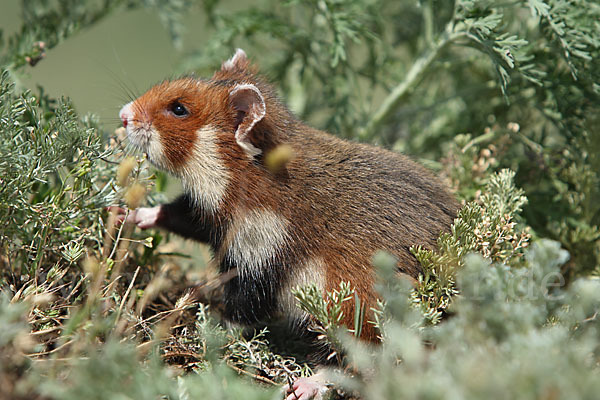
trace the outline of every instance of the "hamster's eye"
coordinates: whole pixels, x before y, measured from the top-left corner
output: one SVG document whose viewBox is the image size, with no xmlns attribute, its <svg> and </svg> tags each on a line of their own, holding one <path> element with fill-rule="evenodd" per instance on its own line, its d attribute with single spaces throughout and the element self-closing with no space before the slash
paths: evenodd
<svg viewBox="0 0 600 400">
<path fill-rule="evenodd" d="M 189 114 L 188 110 L 178 101 L 175 101 L 169 105 L 169 110 L 176 116 L 181 117 L 185 116 Z"/>
</svg>

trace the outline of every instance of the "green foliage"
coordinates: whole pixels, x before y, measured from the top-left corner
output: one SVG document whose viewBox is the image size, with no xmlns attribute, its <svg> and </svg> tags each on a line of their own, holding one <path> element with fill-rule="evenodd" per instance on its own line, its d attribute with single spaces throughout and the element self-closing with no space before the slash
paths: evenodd
<svg viewBox="0 0 600 400">
<path fill-rule="evenodd" d="M 554 279 L 560 275 L 560 265 L 568 256 L 556 242 L 537 241 L 527 253 L 524 268 L 513 269 L 498 263 L 493 264 L 478 255 L 469 256 L 458 276 L 463 295 L 452 305 L 454 316 L 441 324 L 424 328 L 412 325 L 419 313 L 409 307 L 408 298 L 398 292 L 388 302 L 404 301 L 406 312 L 384 326 L 386 339 L 381 348 L 368 355 L 363 348 L 351 345 L 350 357 L 360 372 L 372 377 L 363 381 L 351 380 L 345 377 L 336 377 L 350 390 L 357 390 L 367 399 L 412 398 L 444 399 L 451 398 L 471 399 L 492 398 L 593 398 L 599 389 L 598 370 L 599 350 L 597 337 L 599 326 L 597 311 L 600 304 L 597 293 L 600 288 L 600 281 L 592 279 L 583 279 L 576 282 L 568 289 L 561 288 Z"/>
<path fill-rule="evenodd" d="M 299 308 L 315 318 L 315 323 L 310 328 L 310 330 L 319 334 L 319 338 L 333 346 L 334 352 L 328 355 L 328 359 L 340 354 L 337 351 L 343 349 L 338 339 L 341 323 L 343 316 L 343 306 L 345 302 L 354 301 L 355 314 L 354 319 L 355 323 L 354 328 L 351 332 L 356 336 L 360 336 L 361 329 L 363 321 L 364 311 L 360 304 L 360 300 L 353 289 L 348 282 L 340 282 L 340 289 L 335 289 L 330 292 L 324 293 L 314 285 L 302 288 L 296 288 L 292 291 L 298 303 Z"/>
<path fill-rule="evenodd" d="M 469 399 L 492 398 L 539 398 L 554 397 L 593 398 L 598 388 L 600 345 L 597 337 L 600 327 L 598 316 L 600 280 L 585 278 L 576 281 L 567 289 L 560 269 L 570 256 L 557 242 L 539 240 L 528 249 L 518 268 L 495 262 L 476 253 L 467 255 L 457 273 L 461 294 L 449 305 L 453 317 L 437 325 L 428 324 L 429 316 L 416 309 L 408 293 L 411 289 L 406 282 L 393 278 L 395 262 L 380 254 L 377 261 L 383 273 L 380 289 L 383 301 L 377 315 L 384 343 L 377 348 L 370 348 L 345 336 L 339 338 L 344 344 L 349 364 L 355 368 L 354 378 L 331 370 L 329 379 L 348 393 L 359 393 L 364 399 L 421 398 L 439 399 L 454 398 Z"/>
<path fill-rule="evenodd" d="M 0 328 L 0 398 L 16 398 L 15 394 L 16 388 L 26 375 L 31 363 L 22 353 L 32 346 L 28 336 L 28 331 L 25 317 L 27 310 L 27 304 L 23 303 L 11 304 L 6 294 L 0 293 Z"/>
<path fill-rule="evenodd" d="M 106 164 L 98 162 L 105 154 L 96 122 L 93 118 L 87 118 L 80 122 L 68 101 L 59 101 L 54 109 L 50 109 L 28 92 L 17 93 L 8 73 L 4 72 L 0 79 L 0 171 L 0 223 L 4 227 L 0 232 L 0 246 L 7 258 L 1 262 L 8 270 L 23 276 L 40 274 L 44 270 L 43 265 L 50 266 L 62 257 L 70 264 L 81 258 L 83 246 L 100 241 L 103 234 L 98 212 L 114 200 L 114 194 L 108 183 Z"/>
<path fill-rule="evenodd" d="M 291 0 L 282 2 L 255 2 L 241 10 L 232 13 L 222 9 L 218 1 L 205 2 L 206 21 L 214 30 L 214 35 L 208 41 L 208 45 L 187 58 L 183 64 L 185 70 L 198 69 L 208 74 L 225 59 L 231 56 L 231 49 L 238 47 L 248 48 L 250 56 L 268 53 L 272 55 L 261 64 L 289 95 L 288 99 L 296 112 L 303 116 L 318 114 L 321 121 L 325 120 L 326 126 L 346 135 L 350 134 L 353 121 L 347 116 L 360 114 L 364 116 L 366 111 L 353 101 L 353 92 L 358 89 L 360 74 L 369 77 L 375 82 L 375 75 L 385 67 L 386 56 L 376 36 L 383 29 L 377 9 L 383 4 L 378 0 L 325 1 L 303 0 Z M 355 62 L 355 51 L 361 52 L 361 59 L 366 58 L 361 64 Z M 358 49 L 349 48 L 348 43 L 354 43 Z"/>
<path fill-rule="evenodd" d="M 465 258 L 468 254 L 476 252 L 491 261 L 517 266 L 523 253 L 523 249 L 527 247 L 530 236 L 525 228 L 518 226 L 519 213 L 527 200 L 522 190 L 515 187 L 513 182 L 514 172 L 507 170 L 503 170 L 491 177 L 478 202 L 472 201 L 466 204 L 458 213 L 449 233 L 443 233 L 438 240 L 438 250 L 429 250 L 418 246 L 411 249 L 423 269 L 412 295 L 413 301 L 418 304 L 426 317 L 433 323 L 439 322 L 443 313 L 448 307 L 453 296 L 458 293 L 455 280 L 456 273 L 463 267 Z"/>
<path fill-rule="evenodd" d="M 565 149 L 561 155 L 561 160 L 552 165 L 550 171 L 552 187 L 546 190 L 546 194 L 552 194 L 552 204 L 547 208 L 556 218 L 542 216 L 546 222 L 544 233 L 560 241 L 573 257 L 571 261 L 563 268 L 563 272 L 569 277 L 594 270 L 600 271 L 600 208 L 596 200 L 600 194 L 600 138 L 597 134 L 593 137 L 585 137 L 574 140 L 573 145 Z M 535 195 L 541 196 L 542 192 Z M 535 209 L 529 212 L 535 213 Z"/>
<path fill-rule="evenodd" d="M 300 366 L 292 357 L 284 357 L 279 354 L 275 354 L 269 346 L 269 342 L 266 336 L 267 332 L 266 327 L 259 332 L 254 334 L 251 338 L 247 339 L 241 334 L 235 335 L 234 340 L 227 344 L 224 358 L 228 365 L 233 366 L 236 371 L 243 371 L 261 381 L 274 384 L 278 383 L 280 384 L 287 383 L 289 379 L 312 375 L 312 370 L 305 364 Z"/>
<path fill-rule="evenodd" d="M 127 344 L 108 342 L 82 360 L 74 360 L 62 368 L 67 368 L 65 378 L 49 379 L 42 375 L 42 383 L 37 390 L 50 398 L 70 400 L 75 399 L 135 398 L 140 399 L 166 398 L 174 400 L 181 400 L 193 398 L 208 398 L 231 399 L 245 398 L 252 399 L 276 399 L 278 392 L 273 389 L 269 390 L 240 380 L 233 371 L 223 366 L 219 366 L 201 374 L 176 377 L 175 371 L 165 368 L 158 357 L 153 356 L 147 361 L 142 363 L 139 354 L 131 343 Z M 47 372 L 45 368 L 39 368 L 37 372 L 43 374 Z M 236 385 L 227 383 L 238 381 Z"/>
</svg>

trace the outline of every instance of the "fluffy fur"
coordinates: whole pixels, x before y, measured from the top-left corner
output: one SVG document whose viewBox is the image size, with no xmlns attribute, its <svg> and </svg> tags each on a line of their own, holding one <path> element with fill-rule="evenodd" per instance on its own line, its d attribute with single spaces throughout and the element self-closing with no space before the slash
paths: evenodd
<svg viewBox="0 0 600 400">
<path fill-rule="evenodd" d="M 448 230 L 458 206 L 445 187 L 426 170 L 403 155 L 373 146 L 345 141 L 310 127 L 295 118 L 274 94 L 274 90 L 257 76 L 243 52 L 238 51 L 210 80 L 186 78 L 160 83 L 136 100 L 121 114 L 133 139 L 141 126 L 150 139 L 137 143 L 144 152 L 162 148 L 162 154 L 149 157 L 151 161 L 184 180 L 185 194 L 174 202 L 161 207 L 157 224 L 178 234 L 211 244 L 222 273 L 237 268 L 238 274 L 225 284 L 225 316 L 233 322 L 250 324 L 285 315 L 301 325 L 306 316 L 297 310 L 289 290 L 297 285 L 315 284 L 324 290 L 337 289 L 341 280 L 350 281 L 368 310 L 376 301 L 374 286 L 375 277 L 371 259 L 376 250 L 386 250 L 398 257 L 398 271 L 416 278 L 421 269 L 409 249 L 412 245 L 432 247 L 440 233 Z M 264 165 L 264 155 L 280 144 L 285 144 L 293 148 L 293 157 L 280 171 L 272 172 Z M 362 331 L 365 340 L 378 340 L 368 313 Z M 346 302 L 344 323 L 353 326 L 353 302 Z M 186 116 L 175 116 L 171 110 L 176 101 L 189 111 Z M 239 99 L 240 90 L 250 95 Z M 152 148 L 144 143 L 161 143 Z"/>
</svg>

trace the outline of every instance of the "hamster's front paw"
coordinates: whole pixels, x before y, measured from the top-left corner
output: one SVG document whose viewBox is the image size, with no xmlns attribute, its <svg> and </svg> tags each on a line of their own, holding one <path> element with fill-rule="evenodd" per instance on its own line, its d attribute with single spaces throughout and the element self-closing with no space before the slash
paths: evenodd
<svg viewBox="0 0 600 400">
<path fill-rule="evenodd" d="M 319 400 L 323 399 L 323 396 L 329 389 L 324 381 L 324 377 L 318 373 L 312 376 L 300 378 L 294 381 L 291 386 L 286 384 L 284 387 L 284 392 L 286 396 L 286 400 Z"/>
<path fill-rule="evenodd" d="M 161 210 L 161 206 L 156 206 L 151 208 L 146 208 L 142 207 L 131 211 L 127 218 L 127 223 L 133 223 L 137 225 L 140 229 L 146 229 L 158 227 L 158 222 L 160 215 Z"/>
</svg>

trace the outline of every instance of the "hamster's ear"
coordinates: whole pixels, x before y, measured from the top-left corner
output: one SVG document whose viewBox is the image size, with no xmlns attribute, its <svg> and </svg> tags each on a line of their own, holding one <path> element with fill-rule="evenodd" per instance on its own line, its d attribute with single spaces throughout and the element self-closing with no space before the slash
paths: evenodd
<svg viewBox="0 0 600 400">
<path fill-rule="evenodd" d="M 266 105 L 262 94 L 258 88 L 252 84 L 237 84 L 230 92 L 229 97 L 233 106 L 237 112 L 236 123 L 236 130 L 235 135 L 236 141 L 245 152 L 252 157 L 260 154 L 262 150 L 254 146 L 250 141 L 250 133 L 257 123 L 261 121 L 265 116 L 266 112 Z"/>
<path fill-rule="evenodd" d="M 233 56 L 228 60 L 222 63 L 221 72 L 232 72 L 236 70 L 240 70 L 241 71 L 246 69 L 249 65 L 249 61 L 246 54 L 242 49 L 238 48 Z"/>
</svg>

